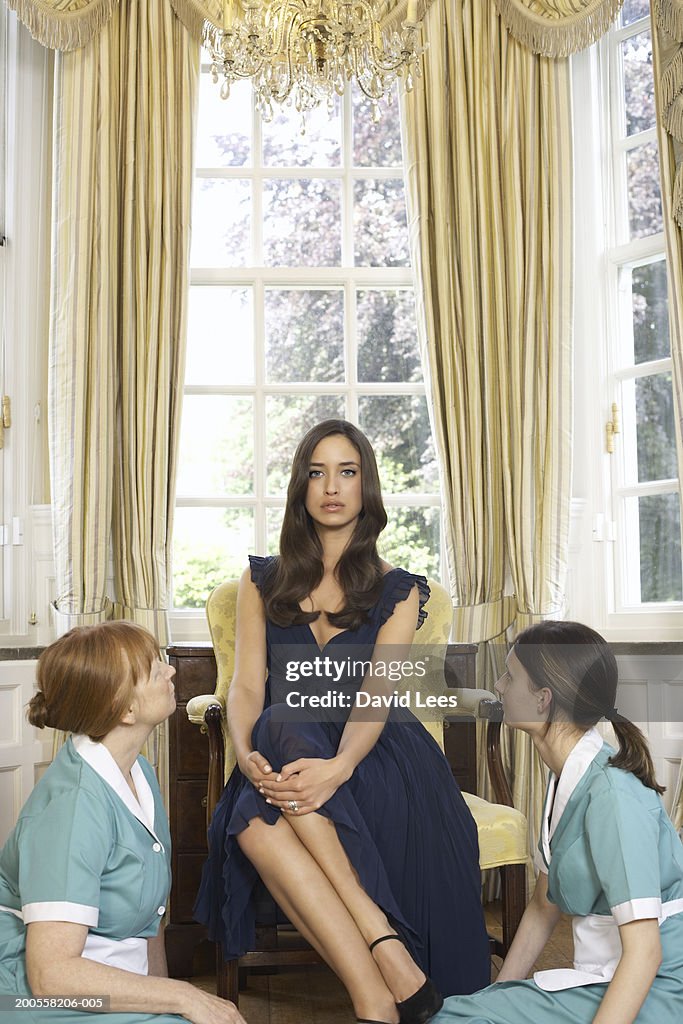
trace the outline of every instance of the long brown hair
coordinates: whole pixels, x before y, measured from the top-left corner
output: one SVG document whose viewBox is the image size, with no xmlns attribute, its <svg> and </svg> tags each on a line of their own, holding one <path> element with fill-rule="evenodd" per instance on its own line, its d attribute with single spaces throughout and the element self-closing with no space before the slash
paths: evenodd
<svg viewBox="0 0 683 1024">
<path fill-rule="evenodd" d="M 617 711 L 614 707 L 618 681 L 618 668 L 614 655 L 605 639 L 590 627 L 576 622 L 546 620 L 529 627 L 517 636 L 512 649 L 529 676 L 534 689 L 549 688 L 553 695 L 548 721 L 567 720 L 586 730 L 605 717 L 611 721 L 619 744 L 619 751 L 608 761 L 612 766 L 634 773 L 643 784 L 661 794 L 665 790 L 657 782 L 648 744 L 641 730 Z"/>
<path fill-rule="evenodd" d="M 341 628 L 357 629 L 366 619 L 368 610 L 379 600 L 382 584 L 382 570 L 377 548 L 377 539 L 387 522 L 374 452 L 366 437 L 356 426 L 345 420 L 330 419 L 315 425 L 301 440 L 294 455 L 280 540 L 280 553 L 265 575 L 262 587 L 266 616 L 277 625 L 286 626 L 314 621 L 320 612 L 303 612 L 299 603 L 313 592 L 323 577 L 322 547 L 312 519 L 305 507 L 310 465 L 315 448 L 324 438 L 337 435 L 345 437 L 358 452 L 361 469 L 362 509 L 352 535 L 341 556 L 335 572 L 345 598 L 344 608 L 335 613 L 327 613 L 330 623 Z"/>
<path fill-rule="evenodd" d="M 100 741 L 118 724 L 130 703 L 136 682 L 148 676 L 154 662 L 159 656 L 159 648 L 153 636 L 144 628 L 127 621 L 112 621 L 91 626 L 77 627 L 62 635 L 41 654 L 37 666 L 38 691 L 29 702 L 27 716 L 31 724 L 39 728 L 47 726 L 69 732 L 86 734 L 94 741 Z"/>
</svg>

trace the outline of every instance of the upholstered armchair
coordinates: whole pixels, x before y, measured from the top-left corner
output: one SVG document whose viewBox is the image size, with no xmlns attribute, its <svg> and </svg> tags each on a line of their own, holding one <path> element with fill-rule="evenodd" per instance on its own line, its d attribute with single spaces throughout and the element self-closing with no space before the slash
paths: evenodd
<svg viewBox="0 0 683 1024">
<path fill-rule="evenodd" d="M 499 761 L 500 708 L 489 691 L 462 687 L 445 689 L 442 665 L 439 679 L 427 681 L 431 687 L 457 697 L 457 708 L 448 710 L 449 719 L 462 715 L 487 721 L 487 762 L 493 788 L 499 803 L 491 803 L 469 793 L 463 793 L 478 826 L 481 870 L 496 868 L 501 870 L 503 922 L 502 942 L 491 938 L 491 952 L 505 956 L 525 907 L 525 874 L 528 855 L 526 819 L 512 807 L 510 791 Z M 217 587 L 207 599 L 207 614 L 217 667 L 216 693 L 194 697 L 187 705 L 188 718 L 208 734 L 208 759 L 207 825 L 210 820 L 225 783 L 235 764 L 234 749 L 226 723 L 226 697 L 234 671 L 237 580 L 229 580 Z M 278 948 L 277 928 L 272 924 L 257 930 L 257 945 L 267 944 L 274 948 L 250 951 L 238 960 L 222 965 L 218 950 L 218 993 L 236 1002 L 238 993 L 238 968 L 319 962 L 319 956 L 309 948 Z M 427 617 L 413 642 L 421 648 L 446 649 L 452 624 L 452 607 L 449 595 L 441 585 L 430 580 L 430 597 L 426 605 Z M 424 724 L 443 748 L 444 720 L 425 720 Z"/>
</svg>

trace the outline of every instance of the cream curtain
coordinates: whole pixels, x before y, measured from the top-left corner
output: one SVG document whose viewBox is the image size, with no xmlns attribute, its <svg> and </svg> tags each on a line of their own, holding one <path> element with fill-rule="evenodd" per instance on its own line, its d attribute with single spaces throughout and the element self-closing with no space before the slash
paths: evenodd
<svg viewBox="0 0 683 1024">
<path fill-rule="evenodd" d="M 417 278 L 418 325 L 440 464 L 457 641 L 505 640 L 505 631 L 561 612 L 566 567 L 571 455 L 571 396 L 572 164 L 569 69 L 566 61 L 537 57 L 509 35 L 492 4 L 469 0 L 450 0 L 429 10 L 424 24 L 430 58 L 425 61 L 424 84 L 408 96 L 404 107 L 409 220 L 413 260 Z M 514 739 L 512 782 L 516 805 L 528 816 L 531 842 L 536 843 L 544 774 L 524 737 Z M 499 659 L 500 650 L 482 654 L 481 661 L 491 666 Z"/>
<path fill-rule="evenodd" d="M 678 451 L 679 480 L 683 480 L 683 340 L 683 0 L 652 0 L 653 29 L 652 34 L 661 185 L 667 254 L 667 272 L 669 295 L 668 310 L 669 314 Z M 672 816 L 677 828 L 683 828 L 683 766 L 682 762 L 672 808 Z"/>
<path fill-rule="evenodd" d="M 107 617 L 105 583 L 112 526 L 116 614 L 139 621 L 155 632 L 162 646 L 168 642 L 166 616 L 176 452 L 182 390 L 188 280 L 193 126 L 199 71 L 199 50 L 166 0 L 121 0 L 107 24 L 86 46 L 58 55 L 57 72 L 50 390 L 50 438 L 57 576 L 57 610 L 61 629 L 82 620 L 80 616 Z"/>
</svg>

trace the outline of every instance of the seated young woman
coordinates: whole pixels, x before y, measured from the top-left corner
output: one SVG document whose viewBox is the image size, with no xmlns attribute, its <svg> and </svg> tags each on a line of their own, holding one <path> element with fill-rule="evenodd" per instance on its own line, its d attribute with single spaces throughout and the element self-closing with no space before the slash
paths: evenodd
<svg viewBox="0 0 683 1024">
<path fill-rule="evenodd" d="M 507 659 L 507 670 L 496 686 L 505 710 L 505 723 L 528 733 L 550 772 L 537 857 L 539 880 L 496 983 L 476 994 L 448 999 L 433 1024 L 546 1024 L 670 1024 L 683 1018 L 683 847 L 663 807 L 647 744 L 640 730 L 616 710 L 617 664 L 606 640 L 585 625 L 547 620 L 520 633 Z M 563 913 L 573 915 L 574 969 L 540 970 L 525 980 Z M 603 741 L 595 726 L 602 717 L 612 722 L 619 745 L 617 753 Z"/>
<path fill-rule="evenodd" d="M 174 669 L 159 659 L 159 649 L 151 633 L 129 622 L 111 622 L 70 631 L 42 652 L 37 668 L 38 691 L 29 703 L 29 722 L 40 728 L 47 726 L 73 733 L 33 790 L 0 854 L 0 1019 L 14 1020 L 13 1008 L 20 1010 L 15 1020 L 47 1024 L 88 1024 L 99 1009 L 108 1024 L 245 1024 L 234 1006 L 183 981 L 168 979 L 161 922 L 170 889 L 170 834 L 161 796 L 151 765 L 139 754 L 151 731 L 175 710 Z"/>
<path fill-rule="evenodd" d="M 488 947 L 481 904 L 477 830 L 441 749 L 416 717 L 406 709 L 362 710 L 367 700 L 394 692 L 378 669 L 381 659 L 411 646 L 429 594 L 426 580 L 380 559 L 376 540 L 387 522 L 374 454 L 363 433 L 347 421 L 330 419 L 309 430 L 295 452 L 277 558 L 253 558 L 239 585 L 235 673 L 228 694 L 228 724 L 238 760 L 209 827 L 209 854 L 195 911 L 231 959 L 254 943 L 253 887 L 259 876 L 288 917 L 337 973 L 349 991 L 358 1020 L 410 1024 L 427 1021 L 442 1003 L 439 993 L 475 991 L 490 979 Z M 340 701 L 330 713 L 304 709 L 301 697 L 326 690 L 339 691 Z M 323 656 L 335 665 L 333 675 L 312 677 L 302 666 L 322 664 Z"/>
</svg>

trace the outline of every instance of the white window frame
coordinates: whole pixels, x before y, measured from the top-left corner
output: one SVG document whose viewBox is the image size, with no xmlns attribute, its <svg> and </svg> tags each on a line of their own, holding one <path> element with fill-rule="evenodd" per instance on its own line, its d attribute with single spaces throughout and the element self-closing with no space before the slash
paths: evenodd
<svg viewBox="0 0 683 1024">
<path fill-rule="evenodd" d="M 53 52 L 35 42 L 15 14 L 3 6 L 0 15 L 6 35 L 7 61 L 2 69 L 6 140 L 4 167 L 5 186 L 3 231 L 8 239 L 0 251 L 5 279 L 6 308 L 3 312 L 2 392 L 10 397 L 12 426 L 6 430 L 1 470 L 3 480 L 0 524 L 4 527 L 0 540 L 4 540 L 2 563 L 3 616 L 0 620 L 0 642 L 4 647 L 31 646 L 45 639 L 47 609 L 36 603 L 31 531 L 31 507 L 43 501 L 46 475 L 44 434 L 49 308 L 51 145 Z"/>
<path fill-rule="evenodd" d="M 575 312 L 575 411 L 573 537 L 570 553 L 570 615 L 591 623 L 613 641 L 679 640 L 683 626 L 683 602 L 636 604 L 628 595 L 629 577 L 639 573 L 639 559 L 629 559 L 625 498 L 634 495 L 672 492 L 678 481 L 661 481 L 651 484 L 634 484 L 627 476 L 628 447 L 635 449 L 635 437 L 622 400 L 622 389 L 639 376 L 671 368 L 671 359 L 626 367 L 620 357 L 623 324 L 631 321 L 631 311 L 623 308 L 625 297 L 619 293 L 619 268 L 638 265 L 660 258 L 665 249 L 663 233 L 629 242 L 618 236 L 619 218 L 628 225 L 625 172 L 620 174 L 617 161 L 612 162 L 611 149 L 623 116 L 622 91 L 614 71 L 616 51 L 624 39 L 648 26 L 645 20 L 623 28 L 614 28 L 597 45 L 572 57 L 574 114 L 576 223 Z M 621 433 L 615 437 L 615 454 L 606 454 L 605 429 L 615 400 L 621 412 Z M 654 128 L 616 144 L 617 151 L 657 139 Z M 596 288 L 596 281 L 604 281 L 604 289 Z"/>
<path fill-rule="evenodd" d="M 267 396 L 278 395 L 341 395 L 349 419 L 358 423 L 358 400 L 365 396 L 425 396 L 425 383 L 364 383 L 357 380 L 356 291 L 362 289 L 414 290 L 412 267 L 355 267 L 353 252 L 353 190 L 355 180 L 395 180 L 403 175 L 400 167 L 352 167 L 352 106 L 350 92 L 342 100 L 342 138 L 341 161 L 338 167 L 303 167 L 295 169 L 260 165 L 256 155 L 261 153 L 261 118 L 255 108 L 252 113 L 253 163 L 237 167 L 197 168 L 196 177 L 239 179 L 249 178 L 257 186 L 252 193 L 252 256 L 256 259 L 262 252 L 262 182 L 276 178 L 323 179 L 341 181 L 342 209 L 341 266 L 317 268 L 299 267 L 191 268 L 190 285 L 248 286 L 253 289 L 255 377 L 254 383 L 230 386 L 212 385 L 185 385 L 185 396 L 219 395 L 246 396 L 254 399 L 254 492 L 250 495 L 203 496 L 177 493 L 176 508 L 245 508 L 254 509 L 256 552 L 266 553 L 268 509 L 284 507 L 284 496 L 267 495 L 266 486 L 266 440 L 263 428 Z M 265 382 L 265 351 L 264 294 L 267 287 L 344 290 L 344 349 L 346 380 L 322 384 Z M 172 608 L 170 618 L 173 641 L 203 640 L 209 637 L 204 610 Z M 441 507 L 439 494 L 411 492 L 399 495 L 382 494 L 387 507 Z M 445 578 L 443 532 L 441 528 L 441 577 Z M 382 116 L 399 116 L 396 104 Z"/>
</svg>

